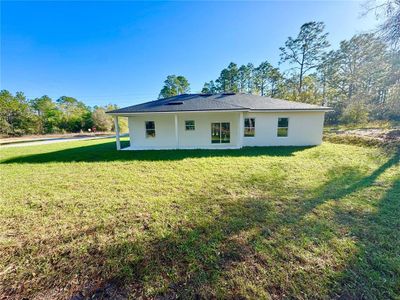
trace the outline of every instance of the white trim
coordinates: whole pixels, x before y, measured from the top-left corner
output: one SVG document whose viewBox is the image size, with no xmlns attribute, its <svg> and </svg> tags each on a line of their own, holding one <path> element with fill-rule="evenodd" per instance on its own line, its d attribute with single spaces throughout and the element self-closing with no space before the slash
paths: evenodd
<svg viewBox="0 0 400 300">
<path fill-rule="evenodd" d="M 175 127 L 175 134 L 176 144 L 176 148 L 179 149 L 179 139 L 178 124 L 178 115 L 176 114 L 174 115 Z"/>
<path fill-rule="evenodd" d="M 262 112 L 266 113 L 271 112 L 327 112 L 334 111 L 333 109 L 329 108 L 323 109 L 325 108 L 320 108 L 316 109 L 250 109 L 249 112 L 255 112 L 253 113 Z"/>
<path fill-rule="evenodd" d="M 264 110 L 260 109 L 247 109 L 239 110 L 241 109 L 227 110 L 189 110 L 185 111 L 157 112 L 141 112 L 121 113 L 117 113 L 107 112 L 107 114 L 114 116 L 116 115 L 121 116 L 145 115 L 154 114 L 173 114 L 196 113 L 223 113 L 246 112 L 255 112 L 253 113 L 261 112 L 265 113 L 288 112 L 326 112 L 335 111 L 327 107 L 327 109 L 275 109 L 277 110 L 267 109 Z"/>
<path fill-rule="evenodd" d="M 117 113 L 107 112 L 107 114 L 114 116 L 114 115 L 125 116 L 141 115 L 158 114 L 176 114 L 195 113 L 208 113 L 212 112 L 217 113 L 225 113 L 244 112 L 248 112 L 248 110 L 243 110 L 237 109 L 239 110 L 193 110 L 181 111 L 161 112 L 163 111 L 155 112 L 141 112 L 121 113 Z"/>
<path fill-rule="evenodd" d="M 218 150 L 235 149 L 239 149 L 243 148 L 238 146 L 227 144 L 209 144 L 211 145 L 200 146 L 196 146 L 192 147 L 188 146 L 183 149 L 185 150 L 208 149 Z M 126 151 L 133 150 L 176 150 L 176 148 L 174 147 L 167 147 L 147 146 L 138 146 L 132 145 L 134 146 L 127 147 L 120 150 L 128 150 Z"/>
<path fill-rule="evenodd" d="M 118 120 L 118 116 L 114 116 L 114 120 L 116 136 L 116 146 L 117 150 L 121 150 L 120 135 L 120 130 Z"/>
<path fill-rule="evenodd" d="M 244 128 L 244 119 L 243 112 L 240 112 L 239 117 L 239 122 L 238 127 L 239 125 L 238 136 L 238 146 L 241 147 L 243 146 L 243 142 Z"/>
</svg>

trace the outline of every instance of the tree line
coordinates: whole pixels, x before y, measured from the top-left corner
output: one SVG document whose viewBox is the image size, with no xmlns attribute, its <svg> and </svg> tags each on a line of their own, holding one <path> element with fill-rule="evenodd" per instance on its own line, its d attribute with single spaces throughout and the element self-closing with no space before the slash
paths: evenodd
<svg viewBox="0 0 400 300">
<path fill-rule="evenodd" d="M 343 123 L 364 123 L 370 120 L 400 120 L 400 51 L 388 45 L 395 45 L 394 41 L 395 37 L 389 40 L 387 30 L 381 35 L 371 33 L 359 34 L 341 42 L 338 49 L 331 50 L 327 32 L 323 22 L 309 22 L 302 25 L 297 36 L 288 38 L 283 46 L 279 48 L 280 54 L 279 66 L 274 66 L 266 60 L 255 67 L 253 63 L 238 66 L 234 61 L 221 71 L 219 77 L 204 84 L 201 93 L 211 94 L 232 92 L 253 94 L 333 107 L 334 112 L 327 115 L 327 122 L 332 124 Z M 169 75 L 159 97 L 164 98 L 190 91 L 190 85 L 186 78 L 182 76 Z"/>
<path fill-rule="evenodd" d="M 233 62 L 221 71 L 218 78 L 205 83 L 201 93 L 214 93 L 229 92 L 254 94 L 314 104 L 329 106 L 334 109 L 334 113 L 328 114 L 328 123 L 362 123 L 372 119 L 391 119 L 400 120 L 400 52 L 390 48 L 381 38 L 374 34 L 370 33 L 355 35 L 349 40 L 342 41 L 338 49 L 327 51 L 330 45 L 324 24 L 320 22 L 310 22 L 301 26 L 300 31 L 296 37 L 289 37 L 284 46 L 280 48 L 280 66 L 287 66 L 284 71 L 266 60 L 256 67 L 251 63 L 239 66 Z"/>
<path fill-rule="evenodd" d="M 367 33 L 355 35 L 351 39 L 342 41 L 337 49 L 330 49 L 329 37 L 323 22 L 309 22 L 302 25 L 297 35 L 287 39 L 283 46 L 279 48 L 280 61 L 278 66 L 274 66 L 267 60 L 256 66 L 252 63 L 239 66 L 233 62 L 221 71 L 218 78 L 205 83 L 201 92 L 211 94 L 224 92 L 247 93 L 333 107 L 334 112 L 327 115 L 327 122 L 332 124 L 343 123 L 363 123 L 369 120 L 400 120 L 400 7 L 399 0 L 388 0 L 381 4 L 370 7 L 368 11 L 379 11 L 383 17 L 383 21 L 375 33 Z M 114 124 L 111 116 L 105 115 L 107 110 L 117 109 L 116 105 L 90 107 L 73 97 L 63 96 L 54 101 L 51 97 L 45 96 L 29 100 L 20 91 L 14 95 L 3 89 L 0 93 L 0 134 L 7 135 L 40 134 L 86 131 L 90 129 L 101 131 L 114 130 Z M 166 79 L 158 97 L 165 98 L 190 92 L 190 82 L 183 76 L 170 75 Z M 120 127 L 126 128 L 126 121 L 121 120 Z"/>
<path fill-rule="evenodd" d="M 48 134 L 55 133 L 76 132 L 92 130 L 103 131 L 109 131 L 114 130 L 114 122 L 112 117 L 106 114 L 106 111 L 118 108 L 111 104 L 104 107 L 98 106 L 91 108 L 73 97 L 63 96 L 54 101 L 54 100 L 45 95 L 39 98 L 28 100 L 22 92 L 18 92 L 14 95 L 5 89 L 0 92 L 0 134 L 4 135 L 13 136 L 28 134 Z M 121 123 L 122 127 L 126 127 L 126 123 Z"/>
</svg>

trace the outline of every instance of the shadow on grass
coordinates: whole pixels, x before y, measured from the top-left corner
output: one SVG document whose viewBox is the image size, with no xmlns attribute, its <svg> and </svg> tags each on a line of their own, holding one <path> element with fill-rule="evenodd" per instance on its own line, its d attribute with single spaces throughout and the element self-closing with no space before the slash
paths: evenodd
<svg viewBox="0 0 400 300">
<path fill-rule="evenodd" d="M 384 183 L 377 180 L 386 170 L 394 167 L 399 167 L 400 150 L 393 152 L 388 160 L 367 176 L 363 176 L 359 170 L 350 167 L 336 168 L 331 171 L 329 175 L 330 180 L 322 187 L 318 196 L 305 203 L 291 222 L 293 226 L 299 226 L 305 216 L 319 206 L 329 200 L 342 201 L 346 197 L 364 191 L 352 205 L 334 206 L 334 223 L 338 228 L 344 226 L 349 230 L 352 237 L 356 242 L 357 252 L 349 261 L 346 267 L 337 278 L 337 287 L 332 289 L 329 297 L 343 299 L 394 299 L 400 297 L 400 258 L 396 253 L 400 253 L 400 179 L 396 179 L 386 191 L 381 199 L 372 199 L 372 203 L 376 201 L 377 213 L 366 210 L 358 210 L 356 205 L 366 205 L 370 188 L 384 188 Z M 399 178 L 400 173 L 396 173 L 395 177 Z"/>
<path fill-rule="evenodd" d="M 70 148 L 51 152 L 22 156 L 4 160 L 0 163 L 6 164 L 17 163 L 35 163 L 58 162 L 97 162 L 120 161 L 169 161 L 180 160 L 188 158 L 217 157 L 225 157 L 260 156 L 264 155 L 269 156 L 290 156 L 299 151 L 311 148 L 311 146 L 307 147 L 248 147 L 240 149 L 218 150 L 151 150 L 129 151 L 116 151 L 114 142 L 99 143 L 94 145 Z M 128 145 L 121 145 L 124 147 Z"/>
<path fill-rule="evenodd" d="M 139 298 L 144 296 L 143 287 L 150 284 L 157 299 L 206 299 L 218 297 L 218 282 L 224 271 L 238 263 L 246 261 L 255 254 L 245 236 L 239 234 L 262 226 L 265 216 L 273 212 L 272 205 L 263 199 L 242 199 L 241 201 L 225 206 L 221 215 L 208 222 L 201 224 L 181 224 L 186 226 L 178 227 L 167 236 L 154 239 L 147 243 L 140 243 L 127 241 L 112 245 L 105 250 L 108 265 L 117 266 L 118 274 L 111 282 L 116 283 L 119 288 L 124 285 L 128 287 L 130 297 Z"/>
<path fill-rule="evenodd" d="M 315 197 L 277 206 L 268 196 L 239 200 L 234 203 L 223 204 L 223 211 L 213 220 L 204 224 L 183 224 L 164 237 L 151 240 L 148 244 L 128 241 L 112 245 L 101 253 L 107 257 L 107 263 L 116 267 L 118 276 L 107 282 L 114 282 L 116 286 L 102 289 L 100 293 L 119 293 L 126 288 L 125 296 L 142 297 L 146 294 L 144 287 L 151 283 L 153 294 L 157 299 L 260 298 L 295 298 L 299 297 L 312 298 L 340 297 L 346 299 L 379 298 L 394 298 L 400 294 L 398 283 L 400 261 L 395 255 L 400 250 L 399 224 L 400 202 L 400 181 L 396 181 L 379 203 L 377 214 L 349 214 L 344 211 L 333 209 L 333 221 L 322 218 L 305 219 L 315 208 L 329 200 L 340 200 L 349 195 L 367 189 L 376 184 L 376 179 L 388 169 L 399 163 L 397 154 L 367 176 L 353 168 L 339 169 L 329 175 L 329 181 L 318 190 Z M 328 264 L 324 267 L 306 270 L 313 265 L 306 261 L 307 255 L 323 255 L 309 252 L 309 248 L 327 245 L 344 237 L 341 229 L 344 225 L 355 234 L 356 247 L 362 250 L 354 257 L 350 255 L 342 262 L 335 262 L 342 271 L 334 271 L 335 266 Z M 235 280 L 247 281 L 245 289 L 235 285 Z M 255 249 L 265 247 L 261 252 Z M 336 255 L 333 248 L 331 255 Z M 247 186 L 248 182 L 242 181 Z"/>
<path fill-rule="evenodd" d="M 386 170 L 399 163 L 400 151 L 392 153 L 389 159 L 375 170 L 369 176 L 363 176 L 363 174 L 360 170 L 349 167 L 336 167 L 328 172 L 329 182 L 319 189 L 318 193 L 319 195 L 306 203 L 303 208 L 303 212 L 297 216 L 301 217 L 316 207 L 328 200 L 339 200 L 346 196 L 357 192 L 374 184 L 377 178 L 385 172 Z"/>
<path fill-rule="evenodd" d="M 396 154 L 366 177 L 358 168 L 343 167 L 332 170 L 328 175 L 328 181 L 310 197 L 299 196 L 293 201 L 277 201 L 268 194 L 268 189 L 275 188 L 267 182 L 263 183 L 269 188 L 265 190 L 259 181 L 255 187 L 260 194 L 253 198 L 240 198 L 232 201 L 228 198 L 189 199 L 200 213 L 207 214 L 207 208 L 213 204 L 221 206 L 221 211 L 205 221 L 194 218 L 172 225 L 168 234 L 161 236 L 153 231 L 151 220 L 146 222 L 141 230 L 146 231 L 146 238 L 136 239 L 133 235 L 103 244 L 91 243 L 87 255 L 83 258 L 80 252 L 54 255 L 52 276 L 61 278 L 66 286 L 72 279 L 63 277 L 73 273 L 96 282 L 95 286 L 85 291 L 86 299 L 126 299 L 130 298 L 183 299 L 199 299 L 222 298 L 236 299 L 255 298 L 318 298 L 341 297 L 349 299 L 376 298 L 395 298 L 399 272 L 396 254 L 400 248 L 399 239 L 399 206 L 400 182 L 396 181 L 379 203 L 377 214 L 347 216 L 347 211 L 335 210 L 333 220 L 317 217 L 310 221 L 303 218 L 317 207 L 330 200 L 340 201 L 345 197 L 373 186 L 380 175 L 398 163 L 399 158 Z M 153 154 L 161 156 L 163 160 L 183 159 L 188 157 L 225 156 L 280 155 L 287 150 L 288 156 L 295 152 L 291 147 L 275 148 L 251 148 L 240 150 L 218 151 L 158 151 L 128 152 L 126 160 L 136 160 L 135 155 L 143 155 L 142 160 L 154 160 Z M 341 225 L 350 228 L 356 238 L 357 248 L 361 249 L 360 254 L 340 271 L 342 278 L 332 277 L 337 261 L 323 265 L 313 265 L 309 260 L 312 255 L 322 260 L 336 255 L 336 249 L 317 248 L 323 245 L 336 245 L 330 241 L 343 239 L 344 233 L 340 232 Z M 132 222 L 132 218 L 126 218 L 115 225 L 122 230 L 134 230 L 136 225 Z M 64 262 L 64 270 L 58 264 L 63 260 L 83 259 L 75 270 Z M 53 288 L 53 277 L 41 282 L 43 290 Z M 43 161 L 74 161 L 71 157 L 80 153 L 69 154 L 69 160 L 57 160 L 54 156 Z M 239 183 L 249 189 L 249 183 L 245 175 Z M 164 213 L 182 213 L 184 206 L 175 209 Z M 309 251 L 313 246 L 322 252 Z M 284 185 L 284 176 L 277 178 Z M 113 151 L 117 158 L 122 152 Z M 98 272 L 94 274 L 87 271 L 94 269 Z M 169 159 L 162 156 L 173 155 Z M 301 251 L 307 252 L 303 257 Z"/>
<path fill-rule="evenodd" d="M 400 184 L 400 178 L 393 183 L 393 185 L 386 192 L 382 199 L 378 203 L 376 213 L 364 214 L 356 214 L 351 211 L 339 211 L 336 215 L 336 221 L 351 228 L 352 233 L 357 240 L 358 251 L 349 264 L 345 271 L 341 274 L 340 283 L 340 291 L 333 297 L 343 299 L 396 299 L 400 297 Z"/>
</svg>

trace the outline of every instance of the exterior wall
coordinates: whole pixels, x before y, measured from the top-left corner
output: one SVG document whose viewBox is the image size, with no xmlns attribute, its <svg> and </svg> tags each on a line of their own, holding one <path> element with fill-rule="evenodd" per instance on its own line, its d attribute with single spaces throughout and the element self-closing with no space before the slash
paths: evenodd
<svg viewBox="0 0 400 300">
<path fill-rule="evenodd" d="M 175 149 L 179 148 L 183 149 L 210 148 L 214 149 L 233 148 L 241 147 L 238 137 L 239 123 L 239 112 L 210 112 L 206 113 L 178 113 L 178 142 L 175 135 L 175 114 L 160 114 L 138 115 L 128 117 L 129 131 L 132 149 Z M 230 122 L 230 143 L 220 144 L 211 144 L 211 122 Z M 146 138 L 145 133 L 145 121 L 155 121 L 156 135 L 154 138 Z M 185 120 L 195 120 L 195 131 L 185 131 Z"/>
<path fill-rule="evenodd" d="M 249 113 L 244 113 L 244 118 L 255 118 L 255 137 L 243 137 L 243 146 L 299 146 L 316 145 L 321 144 L 322 140 L 324 118 L 325 112 L 253 112 Z M 278 137 L 277 134 L 278 118 L 285 117 L 289 118 L 288 133 L 288 137 Z"/>
<path fill-rule="evenodd" d="M 157 114 L 128 116 L 129 132 L 131 143 L 130 149 L 189 149 L 204 148 L 213 149 L 240 148 L 243 146 L 296 146 L 317 145 L 322 142 L 322 136 L 324 117 L 325 112 L 253 112 L 249 113 L 231 112 L 202 112 L 198 113 L 180 113 L 176 114 L 178 118 L 178 138 L 176 138 L 175 125 L 175 114 Z M 224 144 L 211 144 L 211 122 L 230 122 L 230 143 Z M 255 137 L 243 137 L 243 128 L 238 125 L 244 126 L 244 122 L 239 115 L 243 114 L 243 118 L 255 118 Z M 278 118 L 285 117 L 289 118 L 288 133 L 288 137 L 277 137 Z M 153 138 L 146 138 L 145 133 L 145 121 L 155 121 L 156 136 Z M 185 120 L 195 120 L 195 131 L 186 131 L 185 126 Z"/>
<path fill-rule="evenodd" d="M 143 149 L 174 149 L 176 145 L 174 115 L 172 114 L 155 114 L 153 115 L 146 115 L 140 116 L 128 117 L 129 134 L 132 148 Z M 154 121 L 155 123 L 156 136 L 153 138 L 146 138 L 145 121 Z"/>
</svg>

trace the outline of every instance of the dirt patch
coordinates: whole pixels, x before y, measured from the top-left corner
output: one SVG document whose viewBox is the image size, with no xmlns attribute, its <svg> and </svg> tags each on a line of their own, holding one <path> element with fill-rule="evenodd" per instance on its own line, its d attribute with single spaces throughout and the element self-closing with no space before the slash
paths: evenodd
<svg viewBox="0 0 400 300">
<path fill-rule="evenodd" d="M 333 143 L 340 144 L 345 144 L 362 146 L 373 147 L 380 147 L 386 150 L 391 151 L 399 151 L 400 147 L 400 128 L 397 127 L 389 129 L 375 128 L 370 128 L 342 130 L 331 130 L 324 133 L 323 140 Z"/>
<path fill-rule="evenodd" d="M 334 138 L 356 139 L 361 138 L 367 140 L 373 143 L 384 144 L 400 143 L 400 127 L 390 128 L 392 129 L 376 128 L 366 128 L 346 130 L 332 130 L 326 133 L 325 136 L 329 140 Z"/>
<path fill-rule="evenodd" d="M 400 141 L 400 128 L 388 129 L 372 128 L 370 129 L 361 129 L 347 130 L 337 131 L 336 134 L 343 135 L 352 135 L 369 138 L 381 140 L 379 141 Z"/>
</svg>

